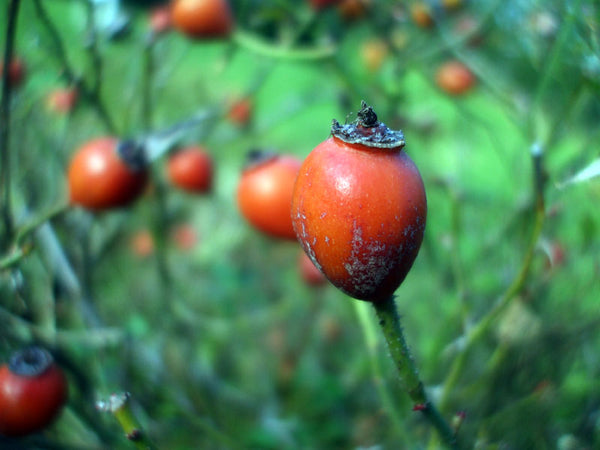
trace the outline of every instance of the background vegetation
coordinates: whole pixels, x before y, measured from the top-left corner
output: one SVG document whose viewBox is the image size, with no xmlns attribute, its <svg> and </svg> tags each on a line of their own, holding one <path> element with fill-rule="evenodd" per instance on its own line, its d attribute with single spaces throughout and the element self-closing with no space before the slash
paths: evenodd
<svg viewBox="0 0 600 450">
<path fill-rule="evenodd" d="M 600 10 L 593 0 L 431 1 L 432 25 L 421 27 L 412 17 L 413 2 L 366 1 L 359 17 L 346 18 L 337 6 L 318 10 L 303 1 L 231 1 L 236 26 L 231 38 L 194 41 L 173 30 L 150 39 L 149 5 L 139 2 L 123 3 L 119 11 L 130 18 L 129 27 L 116 34 L 108 2 L 58 1 L 21 1 L 14 52 L 26 62 L 27 78 L 11 97 L 10 140 L 2 150 L 10 167 L 1 192 L 10 187 L 10 204 L 1 204 L 19 231 L 67 200 L 66 166 L 79 145 L 92 138 L 107 135 L 130 137 L 169 126 L 202 111 L 214 117 L 187 132 L 181 142 L 205 145 L 213 157 L 217 174 L 211 195 L 193 196 L 170 187 L 165 174 L 165 157 L 154 162 L 152 188 L 132 208 L 95 215 L 75 207 L 52 219 L 17 245 L 3 221 L 0 261 L 0 358 L 34 341 L 51 350 L 70 378 L 70 400 L 60 419 L 42 434 L 0 443 L 12 448 L 131 448 L 113 416 L 96 411 L 95 402 L 115 392 L 131 392 L 133 413 L 159 448 L 438 448 L 438 438 L 397 385 L 397 377 L 369 305 L 346 297 L 331 286 L 312 287 L 305 284 L 298 273 L 299 244 L 273 240 L 250 228 L 236 209 L 236 188 L 248 149 L 265 148 L 302 157 L 328 136 L 332 118 L 342 121 L 365 100 L 375 108 L 382 122 L 405 131 L 407 152 L 420 168 L 427 188 L 429 211 L 425 242 L 410 274 L 396 294 L 407 339 L 430 394 L 449 420 L 462 410 L 467 414 L 458 433 L 468 448 L 598 448 L 600 444 L 600 239 L 600 183 L 592 175 L 572 178 L 597 160 L 600 137 Z M 452 96 L 435 84 L 436 69 L 447 60 L 460 60 L 476 75 L 476 84 L 464 95 Z M 45 100 L 53 88 L 75 85 L 88 90 L 70 114 L 50 111 Z M 251 120 L 242 126 L 226 118 L 229 104 L 242 97 L 251 99 Z M 2 49 L 6 47 L 7 2 L 1 7 Z"/>
</svg>

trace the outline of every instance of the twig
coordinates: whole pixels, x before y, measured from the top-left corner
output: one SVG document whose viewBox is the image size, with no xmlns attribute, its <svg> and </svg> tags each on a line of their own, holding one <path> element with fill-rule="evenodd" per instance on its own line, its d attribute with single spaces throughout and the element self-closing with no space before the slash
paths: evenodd
<svg viewBox="0 0 600 450">
<path fill-rule="evenodd" d="M 418 372 L 411 353 L 404 337 L 394 297 L 392 296 L 385 300 L 373 303 L 380 325 L 388 345 L 391 356 L 398 370 L 401 386 L 408 394 L 414 403 L 413 410 L 420 411 L 437 430 L 441 438 L 448 448 L 455 449 L 459 448 L 454 430 L 443 417 L 433 403 L 428 399 L 422 382 L 419 377 Z"/>
<path fill-rule="evenodd" d="M 100 85 L 98 80 L 99 74 L 96 74 L 95 82 L 93 87 L 91 87 L 75 73 L 68 59 L 66 49 L 56 28 L 50 19 L 40 0 L 34 0 L 34 4 L 38 17 L 47 30 L 55 56 L 62 66 L 63 74 L 69 83 L 76 85 L 83 98 L 91 104 L 109 132 L 115 134 L 117 129 L 113 120 L 109 114 L 100 96 Z M 93 6 L 88 7 L 93 8 Z"/>
<path fill-rule="evenodd" d="M 376 331 L 368 314 L 367 304 L 364 302 L 351 302 L 354 304 L 356 313 L 363 332 L 365 343 L 369 355 L 370 363 L 370 367 L 372 374 L 374 383 L 383 406 L 389 415 L 392 424 L 396 433 L 401 441 L 402 447 L 408 446 L 409 442 L 406 433 L 406 423 L 400 418 L 389 391 L 385 385 L 381 369 L 381 365 L 377 356 L 376 348 L 377 340 L 375 331 Z"/>
<path fill-rule="evenodd" d="M 39 325 L 27 321 L 15 315 L 6 309 L 0 306 L 0 322 L 3 326 L 3 332 L 14 337 L 18 340 L 24 343 L 30 343 L 33 341 L 38 341 L 48 347 L 66 348 L 70 348 L 75 344 L 84 348 L 97 350 L 101 348 L 110 347 L 115 347 L 122 344 L 125 337 L 123 330 L 116 328 L 103 328 L 79 330 L 56 330 L 55 333 Z"/>
<path fill-rule="evenodd" d="M 11 242 L 14 231 L 13 219 L 11 209 L 10 180 L 10 154 L 9 150 L 10 140 L 10 122 L 11 110 L 10 106 L 11 96 L 11 89 L 9 77 L 9 67 L 13 57 L 13 52 L 17 26 L 17 20 L 20 3 L 20 0 L 11 0 L 8 5 L 6 36 L 6 45 L 3 58 L 4 70 L 2 76 L 2 98 L 0 104 L 0 198 L 2 205 L 1 215 L 5 230 L 5 234 L 6 240 L 0 240 L 0 246 L 3 247 L 7 243 Z"/>
<path fill-rule="evenodd" d="M 109 412 L 113 414 L 121 426 L 125 434 L 126 438 L 135 444 L 136 448 L 143 450 L 152 450 L 156 448 L 144 431 L 131 409 L 130 400 L 131 397 L 129 393 L 112 394 L 107 402 L 101 401 L 97 402 L 97 409 L 101 411 Z"/>
<path fill-rule="evenodd" d="M 528 246 L 523 257 L 521 268 L 498 302 L 494 306 L 466 335 L 464 346 L 452 365 L 445 381 L 440 401 L 440 408 L 445 411 L 449 399 L 449 395 L 456 383 L 466 363 L 467 355 L 469 351 L 489 330 L 497 318 L 508 306 L 511 302 L 522 289 L 527 279 L 539 237 L 543 227 L 545 216 L 544 189 L 544 177 L 542 160 L 543 152 L 540 146 L 536 143 L 532 147 L 531 153 L 533 162 L 533 180 L 535 196 L 535 219 Z"/>
<path fill-rule="evenodd" d="M 281 60 L 318 60 L 332 58 L 336 52 L 336 46 L 331 44 L 318 47 L 292 47 L 288 45 L 276 44 L 267 41 L 262 38 L 248 32 L 237 29 L 234 33 L 233 38 L 234 42 L 252 52 L 265 56 Z"/>
</svg>

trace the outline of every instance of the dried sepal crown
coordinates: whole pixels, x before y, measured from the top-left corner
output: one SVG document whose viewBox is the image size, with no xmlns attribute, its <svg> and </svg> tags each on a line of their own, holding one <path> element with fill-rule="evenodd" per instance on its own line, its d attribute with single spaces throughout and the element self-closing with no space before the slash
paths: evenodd
<svg viewBox="0 0 600 450">
<path fill-rule="evenodd" d="M 357 118 L 352 123 L 340 124 L 335 118 L 332 124 L 331 133 L 334 137 L 350 144 L 359 144 L 368 147 L 384 149 L 402 149 L 405 144 L 404 136 L 402 130 L 392 130 L 383 123 L 379 121 L 376 114 L 371 106 L 362 101 L 361 108 L 357 114 Z"/>
</svg>

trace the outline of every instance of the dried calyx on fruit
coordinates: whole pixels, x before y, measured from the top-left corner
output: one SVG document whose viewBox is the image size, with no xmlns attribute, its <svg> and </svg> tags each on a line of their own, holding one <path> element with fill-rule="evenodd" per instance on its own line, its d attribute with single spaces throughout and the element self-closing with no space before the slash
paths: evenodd
<svg viewBox="0 0 600 450">
<path fill-rule="evenodd" d="M 8 366 L 11 372 L 17 375 L 32 377 L 40 375 L 46 371 L 54 362 L 50 353 L 39 347 L 32 346 L 13 353 L 9 360 Z"/>
<path fill-rule="evenodd" d="M 68 397 L 68 391 L 67 380 L 61 369 L 54 361 L 49 352 L 42 348 L 33 346 L 15 352 L 10 358 L 8 364 L 0 365 L 0 435 L 14 437 L 23 436 L 40 431 L 57 418 Z"/>
<path fill-rule="evenodd" d="M 134 139 L 125 139 L 119 141 L 116 147 L 116 151 L 119 157 L 128 168 L 135 172 L 144 170 L 148 165 L 147 151 L 144 144 Z"/>
<path fill-rule="evenodd" d="M 338 121 L 334 119 L 332 125 L 331 133 L 334 137 L 351 144 L 359 144 L 369 147 L 385 149 L 396 149 L 404 147 L 405 143 L 402 130 L 391 130 L 383 123 L 378 121 L 377 116 L 372 107 L 367 105 L 366 102 L 362 101 L 360 110 L 357 114 L 357 119 L 351 123 L 342 125 Z"/>
</svg>

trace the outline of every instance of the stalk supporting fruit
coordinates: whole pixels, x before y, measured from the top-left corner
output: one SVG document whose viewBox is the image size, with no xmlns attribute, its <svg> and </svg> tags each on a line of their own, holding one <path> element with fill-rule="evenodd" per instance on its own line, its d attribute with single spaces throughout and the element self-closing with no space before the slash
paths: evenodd
<svg viewBox="0 0 600 450">
<path fill-rule="evenodd" d="M 428 399 L 413 358 L 409 348 L 404 337 L 394 297 L 390 296 L 385 301 L 373 303 L 380 325 L 387 343 L 390 354 L 398 371 L 402 388 L 407 392 L 414 403 L 413 410 L 421 412 L 438 431 L 442 439 L 449 448 L 459 448 L 454 430 L 442 416 L 433 403 Z"/>
</svg>

